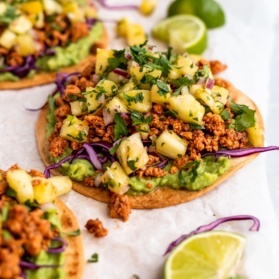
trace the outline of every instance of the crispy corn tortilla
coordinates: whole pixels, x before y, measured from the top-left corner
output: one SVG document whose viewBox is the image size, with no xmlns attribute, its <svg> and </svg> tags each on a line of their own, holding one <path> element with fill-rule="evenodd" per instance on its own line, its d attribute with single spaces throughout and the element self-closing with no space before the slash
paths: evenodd
<svg viewBox="0 0 279 279">
<path fill-rule="evenodd" d="M 167 187 L 157 188 L 151 193 L 134 196 L 129 196 L 130 201 L 132 208 L 141 209 L 145 209 L 160 208 L 174 205 L 190 201 L 199 197 L 210 191 L 232 175 L 238 170 L 259 155 L 257 154 L 244 157 L 231 159 L 231 168 L 223 175 L 219 177 L 215 183 L 199 191 L 177 190 Z M 48 155 L 48 141 L 46 137 L 46 130 L 48 107 L 45 107 L 40 114 L 36 126 L 36 135 L 39 152 L 46 166 L 51 165 Z M 108 204 L 110 201 L 109 194 L 107 190 L 101 187 L 89 187 L 85 186 L 81 183 L 73 181 L 73 189 L 83 195 Z M 229 85 L 228 89 L 230 92 L 230 98 L 235 102 L 239 104 L 244 104 L 248 106 L 252 109 L 256 110 L 255 116 L 260 128 L 264 130 L 263 121 L 259 110 L 256 105 L 251 99 L 235 88 L 231 84 L 226 81 Z M 262 134 L 261 145 L 262 147 L 264 143 L 264 138 Z M 52 174 L 60 174 L 56 169 Z"/>
<path fill-rule="evenodd" d="M 47 84 L 55 81 L 57 73 L 58 72 L 68 73 L 79 72 L 83 70 L 88 64 L 90 64 L 95 61 L 95 55 L 91 54 L 81 61 L 79 64 L 59 69 L 59 71 L 49 72 L 43 72 L 36 74 L 31 78 L 24 78 L 18 81 L 0 81 L 0 90 L 2 90 L 7 89 L 5 90 L 14 89 L 20 89 L 24 88 L 37 86 Z M 103 34 L 100 40 L 96 43 L 95 44 L 100 48 L 106 48 L 108 44 L 108 37 L 105 28 L 103 28 Z"/>
<path fill-rule="evenodd" d="M 72 237 L 68 236 L 69 237 L 63 237 L 67 240 L 68 245 L 65 252 L 66 257 L 65 258 L 65 264 L 64 266 L 67 279 L 80 279 L 82 275 L 84 267 L 83 245 L 82 244 L 82 235 Z M 72 232 L 78 229 L 79 227 L 77 220 L 73 213 L 61 200 L 57 198 L 54 203 L 58 209 L 58 214 L 60 218 L 62 230 L 64 232 Z"/>
</svg>

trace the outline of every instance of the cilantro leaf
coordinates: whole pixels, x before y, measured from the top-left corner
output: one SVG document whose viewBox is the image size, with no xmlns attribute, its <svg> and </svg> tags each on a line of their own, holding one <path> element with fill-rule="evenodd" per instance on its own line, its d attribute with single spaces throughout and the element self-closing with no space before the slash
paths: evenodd
<svg viewBox="0 0 279 279">
<path fill-rule="evenodd" d="M 120 137 L 125 136 L 128 134 L 128 130 L 126 126 L 126 124 L 123 118 L 122 118 L 120 113 L 116 113 L 114 117 L 115 124 L 114 127 L 114 141 L 118 140 Z"/>
<path fill-rule="evenodd" d="M 166 99 L 166 94 L 169 93 L 169 89 L 166 83 L 161 80 L 158 79 L 156 83 L 159 89 L 159 91 L 157 92 L 160 96 L 164 96 Z"/>
<path fill-rule="evenodd" d="M 99 258 L 98 254 L 96 253 L 94 253 L 91 257 L 91 258 L 86 261 L 89 263 L 94 263 L 98 262 Z"/>
<path fill-rule="evenodd" d="M 114 57 L 112 58 L 108 58 L 108 66 L 106 70 L 107 73 L 112 71 L 113 69 L 118 68 L 126 69 L 127 67 L 127 60 L 125 56 L 125 50 L 114 50 Z"/>
<path fill-rule="evenodd" d="M 121 140 L 118 141 L 120 142 L 114 143 L 114 146 L 113 147 L 109 149 L 110 154 L 112 155 L 116 152 L 119 147 L 121 143 Z"/>
<path fill-rule="evenodd" d="M 226 109 L 225 109 L 220 113 L 220 117 L 221 116 L 223 120 L 228 120 L 230 118 L 230 114 L 228 110 Z"/>
<path fill-rule="evenodd" d="M 234 114 L 236 114 L 235 121 L 235 130 L 239 132 L 245 131 L 247 128 L 252 127 L 255 125 L 255 110 L 250 109 L 248 106 L 244 105 L 240 105 L 233 102 L 231 102 L 230 105 L 230 107 Z"/>
<path fill-rule="evenodd" d="M 130 46 L 131 56 L 132 54 L 132 59 L 137 62 L 140 66 L 144 66 L 142 65 L 147 64 L 149 57 L 145 54 L 147 54 L 147 50 L 140 45 L 140 46 Z"/>
<path fill-rule="evenodd" d="M 146 117 L 144 117 L 144 115 L 138 112 L 134 111 L 131 114 L 131 118 L 133 122 L 132 124 L 133 126 L 145 124 L 150 124 L 152 121 L 152 117 L 151 115 Z"/>
<path fill-rule="evenodd" d="M 130 96 L 124 93 L 123 94 L 124 99 L 128 102 L 128 105 L 131 105 L 131 103 L 139 103 L 139 102 L 141 103 L 144 99 L 143 93 L 141 92 L 138 93 L 134 96 Z"/>
<path fill-rule="evenodd" d="M 128 165 L 131 170 L 134 171 L 138 168 L 135 166 L 136 162 L 138 162 L 139 158 L 136 159 L 138 160 L 132 160 L 128 159 L 127 162 Z"/>
<path fill-rule="evenodd" d="M 166 77 L 167 77 L 172 67 L 172 66 L 168 59 L 160 54 L 159 58 L 157 58 L 155 57 L 153 61 L 154 64 L 161 66 L 162 70 L 162 75 Z"/>
<path fill-rule="evenodd" d="M 17 14 L 16 8 L 12 6 L 8 6 L 5 12 L 1 15 L 0 16 L 0 24 L 8 25 L 16 19 L 19 15 L 20 14 Z"/>
<path fill-rule="evenodd" d="M 172 95 L 174 96 L 178 96 L 180 94 L 183 87 L 186 86 L 189 88 L 193 83 L 194 85 L 194 80 L 190 79 L 187 77 L 182 77 L 182 78 L 175 80 L 170 80 L 170 82 L 171 84 L 176 86 L 177 88 Z"/>
</svg>

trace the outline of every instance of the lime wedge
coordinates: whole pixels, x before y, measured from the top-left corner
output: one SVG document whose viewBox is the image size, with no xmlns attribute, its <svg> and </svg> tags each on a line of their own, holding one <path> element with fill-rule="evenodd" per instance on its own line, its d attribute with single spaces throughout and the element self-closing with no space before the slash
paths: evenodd
<svg viewBox="0 0 279 279">
<path fill-rule="evenodd" d="M 179 53 L 183 53 L 187 51 L 194 54 L 200 54 L 206 49 L 207 45 L 207 30 L 205 25 L 198 17 L 191 15 L 180 15 L 178 16 L 174 16 L 170 18 L 163 20 L 153 27 L 152 32 L 153 37 L 162 41 L 169 42 L 170 46 L 173 47 L 174 51 Z"/>
<path fill-rule="evenodd" d="M 220 5 L 216 1 L 212 0 L 176 0 L 169 6 L 168 11 L 168 17 L 183 14 L 190 14 L 198 16 L 199 18 L 203 20 L 208 28 L 214 28 L 219 27 L 225 24 L 225 15 Z"/>
<path fill-rule="evenodd" d="M 165 264 L 165 279 L 224 279 L 229 278 L 231 271 L 237 264 L 242 256 L 245 244 L 245 237 L 234 233 L 223 231 L 212 231 L 209 232 L 198 234 L 188 238 L 172 251 Z"/>
</svg>

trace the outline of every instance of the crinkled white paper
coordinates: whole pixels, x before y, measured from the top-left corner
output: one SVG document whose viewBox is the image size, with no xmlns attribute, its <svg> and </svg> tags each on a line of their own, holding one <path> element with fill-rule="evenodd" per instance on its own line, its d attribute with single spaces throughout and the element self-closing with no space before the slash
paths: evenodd
<svg viewBox="0 0 279 279">
<path fill-rule="evenodd" d="M 198 199 L 188 203 L 163 209 L 145 210 L 134 210 L 126 223 L 108 218 L 108 206 L 73 192 L 62 198 L 75 213 L 79 221 L 83 236 L 85 259 L 89 259 L 93 253 L 99 253 L 99 262 L 86 264 L 83 278 L 110 279 L 130 279 L 134 274 L 143 279 L 157 279 L 162 278 L 163 271 L 162 267 L 165 259 L 163 255 L 169 243 L 178 237 L 204 224 L 211 222 L 220 217 L 241 214 L 250 214 L 258 217 L 261 222 L 260 232 L 247 232 L 251 222 L 232 222 L 223 225 L 220 229 L 230 230 L 247 236 L 247 243 L 244 257 L 239 268 L 242 273 L 253 279 L 279 279 L 278 266 L 278 257 L 279 253 L 278 240 L 279 231 L 268 190 L 265 161 L 262 155 L 239 171 L 216 189 Z M 233 1 L 220 1 L 226 13 L 227 19 L 226 27 L 209 31 L 209 47 L 205 54 L 207 58 L 220 60 L 229 66 L 223 76 L 253 99 L 260 107 L 265 119 L 267 114 L 268 102 L 269 65 L 271 60 L 272 47 L 274 38 L 274 24 L 278 11 L 278 5 L 275 1 L 235 0 Z M 17 91 L 0 92 L 0 169 L 6 169 L 13 164 L 17 163 L 25 169 L 36 168 L 40 170 L 44 169 L 36 147 L 35 134 L 35 125 L 38 112 L 29 112 L 24 109 L 40 107 L 55 86 L 50 85 Z M 100 9 L 101 17 L 107 19 L 119 19 L 125 16 L 131 20 L 140 22 L 148 33 L 154 23 L 164 18 L 169 1 L 159 1 L 158 8 L 151 17 L 143 17 L 135 11 L 111 11 Z M 84 227 L 86 220 L 99 218 L 109 230 L 108 236 L 100 239 L 95 238 L 87 232 Z M 106 23 L 111 39 L 111 48 L 121 48 L 125 45 L 122 39 L 117 38 L 113 31 L 116 26 L 112 23 Z M 110 3 L 120 3 L 126 1 L 110 1 Z M 150 44 L 158 44 L 153 39 Z M 163 45 L 159 44 L 162 50 Z"/>
</svg>

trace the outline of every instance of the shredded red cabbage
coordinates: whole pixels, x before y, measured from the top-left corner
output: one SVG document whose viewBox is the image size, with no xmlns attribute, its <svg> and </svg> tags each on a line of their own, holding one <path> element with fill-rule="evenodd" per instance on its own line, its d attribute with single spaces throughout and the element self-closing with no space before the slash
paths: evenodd
<svg viewBox="0 0 279 279">
<path fill-rule="evenodd" d="M 158 163 L 152 165 L 152 166 L 163 169 L 168 163 L 168 160 L 163 160 Z"/>
<path fill-rule="evenodd" d="M 62 244 L 60 246 L 55 248 L 49 247 L 47 251 L 49 253 L 54 253 L 58 254 L 64 252 L 68 244 L 67 243 L 65 240 L 59 237 L 55 237 L 51 240 L 59 242 Z"/>
<path fill-rule="evenodd" d="M 58 73 L 56 77 L 55 83 L 57 87 L 55 92 L 54 93 L 60 92 L 61 96 L 62 95 L 64 94 L 64 90 L 66 85 L 66 83 L 71 77 L 76 76 L 81 74 L 78 72 L 74 72 L 69 74 L 67 73 Z"/>
<path fill-rule="evenodd" d="M 24 269 L 30 269 L 35 270 L 41 268 L 58 268 L 62 266 L 60 265 L 54 265 L 56 264 L 50 265 L 41 265 L 29 262 L 22 260 L 20 262 L 20 267 Z"/>
<path fill-rule="evenodd" d="M 200 233 L 207 232 L 212 230 L 221 224 L 226 222 L 233 221 L 253 220 L 253 224 L 249 229 L 249 231 L 259 231 L 260 227 L 260 223 L 259 219 L 251 215 L 235 215 L 237 216 L 224 217 L 210 223 L 206 225 L 198 227 L 197 229 L 187 234 L 181 236 L 176 240 L 170 243 L 164 255 L 166 255 L 169 253 L 184 240 L 189 237 Z"/>
<path fill-rule="evenodd" d="M 137 5 L 120 5 L 114 6 L 116 5 L 111 5 L 107 4 L 107 1 L 105 0 L 96 0 L 96 2 L 97 2 L 103 7 L 107 9 L 114 10 L 132 9 L 136 9 L 136 10 L 140 7 Z"/>
<path fill-rule="evenodd" d="M 86 143 L 84 143 L 83 146 L 87 153 L 88 153 L 90 160 L 90 161 L 94 167 L 98 170 L 101 170 L 102 169 L 102 165 L 100 161 L 99 160 L 98 156 L 96 152 L 90 144 Z"/>
<path fill-rule="evenodd" d="M 23 78 L 27 76 L 31 70 L 33 70 L 38 69 L 35 64 L 35 60 L 34 56 L 30 55 L 26 57 L 24 65 L 20 66 L 8 66 L 0 70 L 0 73 L 10 72 L 14 75 L 20 78 Z"/>
<path fill-rule="evenodd" d="M 269 151 L 278 150 L 279 150 L 279 147 L 277 146 L 270 146 L 268 147 L 259 147 L 247 148 L 231 150 L 221 150 L 214 152 L 206 153 L 202 155 L 202 157 L 209 156 L 214 156 L 217 158 L 220 156 L 228 156 L 234 158 L 248 156 L 257 153 L 261 153 Z"/>
</svg>

